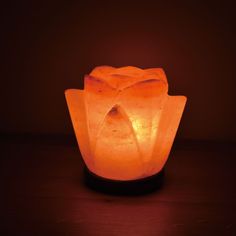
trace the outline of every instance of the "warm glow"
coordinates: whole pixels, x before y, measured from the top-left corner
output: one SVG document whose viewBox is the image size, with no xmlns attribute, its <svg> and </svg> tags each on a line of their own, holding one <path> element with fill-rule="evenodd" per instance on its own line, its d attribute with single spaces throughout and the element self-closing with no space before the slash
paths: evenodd
<svg viewBox="0 0 236 236">
<path fill-rule="evenodd" d="M 163 70 L 159 68 L 155 68 L 143 70 L 135 67 L 127 66 L 129 67 L 116 68 L 108 66 L 101 66 L 96 68 L 84 79 L 84 90 L 70 89 L 65 92 L 66 98 L 75 132 L 82 156 L 89 170 L 99 176 L 106 178 L 117 180 L 130 180 L 144 178 L 158 173 L 163 167 L 167 159 L 185 106 L 186 100 L 186 96 L 169 96 L 167 79 Z"/>
</svg>

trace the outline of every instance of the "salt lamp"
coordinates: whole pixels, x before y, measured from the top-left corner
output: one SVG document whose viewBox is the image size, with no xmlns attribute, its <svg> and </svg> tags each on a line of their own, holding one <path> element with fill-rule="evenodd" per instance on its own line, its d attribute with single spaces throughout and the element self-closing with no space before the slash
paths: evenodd
<svg viewBox="0 0 236 236">
<path fill-rule="evenodd" d="M 160 172 L 163 168 L 170 152 L 175 136 L 186 102 L 186 96 L 168 96 L 168 84 L 164 71 L 160 68 L 142 69 L 130 66 L 118 68 L 107 66 L 98 66 L 90 74 L 85 76 L 84 81 L 84 90 L 74 89 L 69 89 L 65 91 L 65 95 L 74 129 L 81 153 L 88 170 L 96 175 L 106 179 L 122 181 L 131 181 L 146 178 L 154 175 Z"/>
</svg>

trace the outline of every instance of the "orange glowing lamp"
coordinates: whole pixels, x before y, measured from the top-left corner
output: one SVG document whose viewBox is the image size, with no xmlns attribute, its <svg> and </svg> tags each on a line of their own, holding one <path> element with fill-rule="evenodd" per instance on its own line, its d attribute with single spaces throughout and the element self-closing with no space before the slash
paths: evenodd
<svg viewBox="0 0 236 236">
<path fill-rule="evenodd" d="M 170 152 L 175 136 L 186 102 L 186 96 L 168 96 L 168 83 L 164 72 L 161 68 L 141 69 L 129 66 L 118 68 L 107 66 L 101 66 L 95 68 L 90 74 L 85 76 L 84 83 L 84 90 L 74 89 L 69 89 L 65 91 L 66 98 L 75 133 L 83 159 L 88 169 L 97 176 L 112 180 L 121 180 L 125 181 L 141 179 L 157 174 L 162 170 Z"/>
</svg>

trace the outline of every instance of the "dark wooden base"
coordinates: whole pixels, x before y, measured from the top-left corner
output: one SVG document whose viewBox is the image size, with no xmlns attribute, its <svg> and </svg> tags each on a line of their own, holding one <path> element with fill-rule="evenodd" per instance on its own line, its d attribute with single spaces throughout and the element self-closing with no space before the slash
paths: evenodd
<svg viewBox="0 0 236 236">
<path fill-rule="evenodd" d="M 89 171 L 87 167 L 84 167 L 84 181 L 87 186 L 92 189 L 96 191 L 102 192 L 107 194 L 118 195 L 141 195 L 145 194 L 150 193 L 159 189 L 162 187 L 164 179 L 164 169 L 158 173 L 152 176 L 146 178 L 134 180 L 126 181 L 113 180 L 104 178 L 97 175 Z"/>
</svg>

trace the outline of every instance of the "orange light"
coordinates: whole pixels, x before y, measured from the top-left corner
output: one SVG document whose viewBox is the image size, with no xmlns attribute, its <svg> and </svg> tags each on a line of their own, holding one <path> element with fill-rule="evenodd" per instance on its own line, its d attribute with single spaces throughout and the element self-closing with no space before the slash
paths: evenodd
<svg viewBox="0 0 236 236">
<path fill-rule="evenodd" d="M 76 136 L 84 162 L 90 171 L 99 176 L 114 180 L 132 180 L 139 179 L 154 175 L 161 171 L 168 157 L 186 102 L 186 96 L 169 96 L 167 79 L 163 70 L 159 68 L 146 69 L 144 70 L 130 66 L 118 68 L 107 66 L 101 66 L 95 68 L 84 80 L 84 90 L 74 89 L 69 89 L 65 91 L 65 95 Z"/>
</svg>

